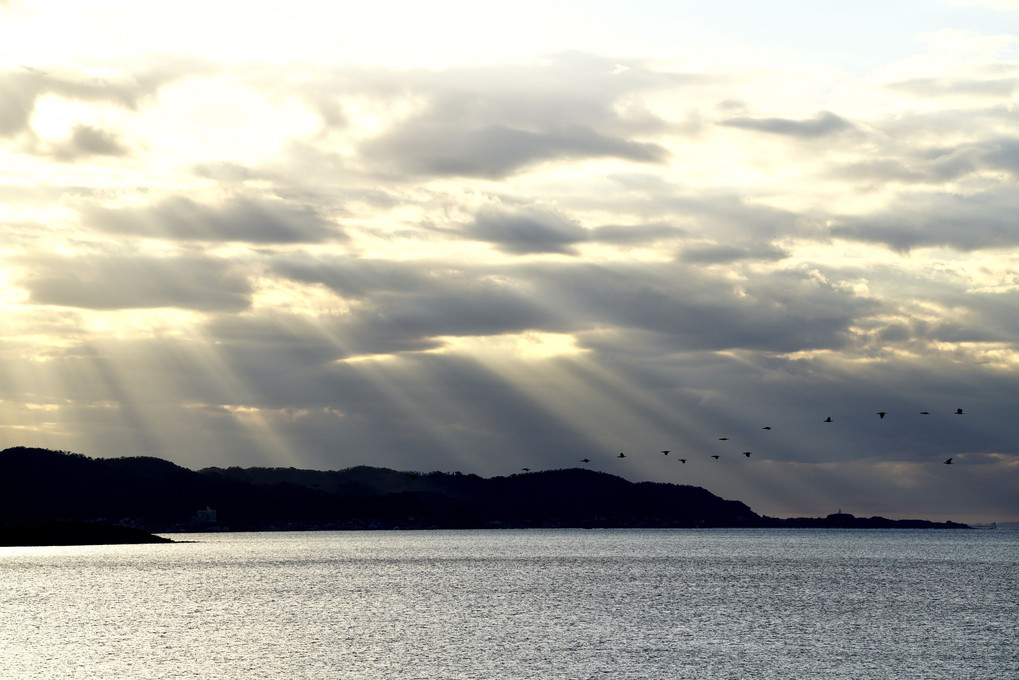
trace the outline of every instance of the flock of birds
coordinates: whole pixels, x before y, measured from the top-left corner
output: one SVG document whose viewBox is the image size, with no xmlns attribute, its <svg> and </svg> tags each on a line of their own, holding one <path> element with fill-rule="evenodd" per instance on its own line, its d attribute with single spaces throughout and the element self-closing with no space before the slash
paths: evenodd
<svg viewBox="0 0 1019 680">
<path fill-rule="evenodd" d="M 888 412 L 884 411 L 879 411 L 875 413 L 880 419 L 884 419 Z M 962 408 L 957 408 L 952 415 L 965 415 Z M 751 450 L 741 452 L 746 458 L 750 458 L 752 454 Z M 622 459 L 627 457 L 624 452 L 620 452 L 615 458 Z M 830 423 L 834 422 L 830 415 L 821 422 Z M 954 458 L 950 457 L 942 463 L 951 465 Z M 716 460 L 720 458 L 720 454 L 713 454 L 709 457 Z M 661 453 L 667 456 L 672 452 L 669 450 L 661 450 Z M 581 462 L 587 464 L 592 460 L 588 458 L 582 458 Z M 931 415 L 930 411 L 921 411 L 919 415 Z M 773 427 L 765 425 L 761 429 L 771 431 Z M 678 458 L 681 464 L 685 464 L 688 458 Z M 728 437 L 723 436 L 718 438 L 719 441 L 728 441 Z M 526 467 L 521 469 L 525 472 L 529 472 L 531 469 Z"/>
</svg>

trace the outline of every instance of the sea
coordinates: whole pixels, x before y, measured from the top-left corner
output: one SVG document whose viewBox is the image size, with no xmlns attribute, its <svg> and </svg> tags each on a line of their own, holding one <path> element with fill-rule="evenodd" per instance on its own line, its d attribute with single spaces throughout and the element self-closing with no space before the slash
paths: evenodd
<svg viewBox="0 0 1019 680">
<path fill-rule="evenodd" d="M 686 678 L 1019 679 L 1019 531 L 762 529 L 738 530 L 531 530 L 218 533 L 169 535 L 180 543 L 151 545 L 0 548 L 0 677 L 5 680 L 152 679 L 623 679 Z"/>
</svg>

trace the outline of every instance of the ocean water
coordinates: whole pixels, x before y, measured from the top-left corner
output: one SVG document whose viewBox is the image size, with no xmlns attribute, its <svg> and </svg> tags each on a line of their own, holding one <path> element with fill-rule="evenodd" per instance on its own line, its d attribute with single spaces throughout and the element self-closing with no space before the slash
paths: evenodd
<svg viewBox="0 0 1019 680">
<path fill-rule="evenodd" d="M 175 535 L 194 542 L 166 545 L 24 548 L 0 548 L 0 679 L 263 678 L 395 679 L 628 678 L 938 678 L 1019 679 L 1019 531 L 809 530 L 572 530 L 258 533 Z"/>
</svg>

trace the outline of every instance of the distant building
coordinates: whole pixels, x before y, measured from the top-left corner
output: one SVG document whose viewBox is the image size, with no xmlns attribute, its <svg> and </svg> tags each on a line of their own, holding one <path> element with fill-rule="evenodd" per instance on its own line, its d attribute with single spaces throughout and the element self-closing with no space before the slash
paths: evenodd
<svg viewBox="0 0 1019 680">
<path fill-rule="evenodd" d="M 197 511 L 191 521 L 192 524 L 213 524 L 217 522 L 217 511 L 208 506 L 205 509 Z"/>
</svg>

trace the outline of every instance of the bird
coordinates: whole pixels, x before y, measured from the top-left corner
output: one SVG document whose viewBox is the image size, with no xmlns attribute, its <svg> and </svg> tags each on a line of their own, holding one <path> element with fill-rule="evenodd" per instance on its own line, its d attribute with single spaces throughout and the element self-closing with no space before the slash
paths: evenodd
<svg viewBox="0 0 1019 680">
<path fill-rule="evenodd" d="M 685 464 L 686 463 L 686 459 L 679 459 L 681 463 Z"/>
<path fill-rule="evenodd" d="M 832 418 L 829 416 L 822 422 L 826 422 L 828 423 L 832 422 Z"/>
<path fill-rule="evenodd" d="M 719 459 L 719 455 L 712 455 L 711 457 L 716 460 Z"/>
<path fill-rule="evenodd" d="M 746 451 L 742 453 L 748 458 L 751 456 L 751 452 L 750 451 Z"/>
<path fill-rule="evenodd" d="M 668 455 L 670 451 L 668 450 L 662 450 L 661 452 L 665 455 L 667 456 Z"/>
<path fill-rule="evenodd" d="M 586 458 L 582 459 L 581 458 L 581 462 L 585 463 L 589 463 L 590 461 L 590 459 Z"/>
<path fill-rule="evenodd" d="M 952 458 L 950 458 L 945 461 L 944 460 L 944 464 L 948 464 L 948 465 L 952 464 Z"/>
<path fill-rule="evenodd" d="M 930 412 L 926 411 L 921 411 L 920 414 L 923 415 L 930 415 Z"/>
<path fill-rule="evenodd" d="M 721 437 L 720 436 L 719 441 L 727 441 L 728 439 L 728 437 Z"/>
<path fill-rule="evenodd" d="M 624 453 L 622 452 L 620 452 L 617 457 L 618 458 L 624 458 L 626 457 Z"/>
<path fill-rule="evenodd" d="M 877 412 L 877 415 L 879 415 L 879 419 L 883 419 L 887 413 L 883 411 L 879 412 Z"/>
<path fill-rule="evenodd" d="M 772 430 L 772 427 L 770 426 L 765 426 L 761 428 L 765 430 Z"/>
<path fill-rule="evenodd" d="M 963 415 L 963 409 L 961 408 L 957 408 L 954 414 L 959 415 Z"/>
</svg>

